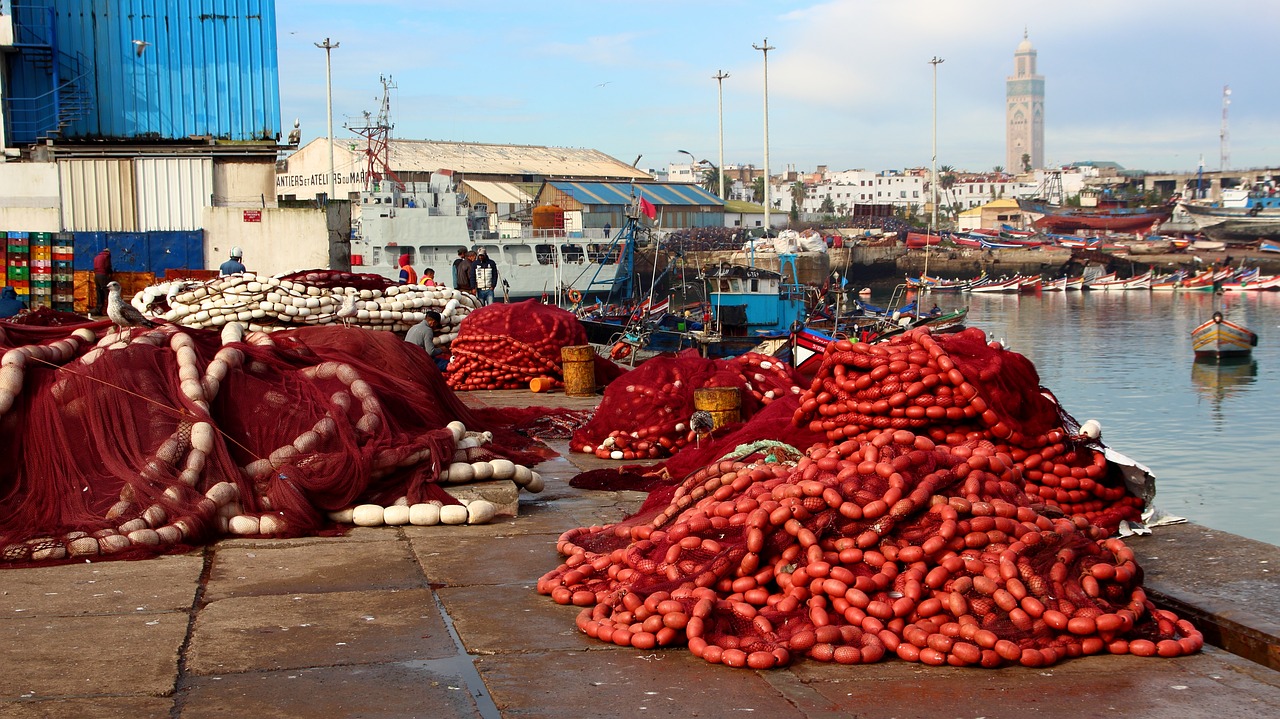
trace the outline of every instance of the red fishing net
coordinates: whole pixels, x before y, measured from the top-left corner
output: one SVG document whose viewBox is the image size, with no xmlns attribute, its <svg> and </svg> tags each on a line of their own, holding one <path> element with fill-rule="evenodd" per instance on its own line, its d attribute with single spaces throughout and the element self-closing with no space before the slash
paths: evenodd
<svg viewBox="0 0 1280 719">
<path fill-rule="evenodd" d="M 749 353 L 728 360 L 714 360 L 702 357 L 691 348 L 673 356 L 659 356 L 648 360 L 608 387 L 593 419 L 572 435 L 571 446 L 574 451 L 593 453 L 602 458 L 630 460 L 668 456 L 699 438 L 690 421 L 696 409 L 695 390 L 710 387 L 732 387 L 737 389 L 740 400 L 739 420 L 748 420 L 761 408 L 778 399 L 799 394 L 799 377 L 789 365 L 767 356 Z M 702 434 L 710 434 L 709 426 Z"/>
<path fill-rule="evenodd" d="M 313 532 L 330 524 L 328 514 L 360 505 L 457 504 L 438 483 L 482 474 L 528 482 L 532 473 L 501 457 L 527 463 L 541 457 L 519 449 L 529 444 L 510 432 L 491 444 L 485 426 L 454 396 L 424 352 L 390 334 L 343 328 L 312 328 L 240 337 L 238 325 L 219 333 L 166 326 L 150 331 L 135 329 L 98 339 L 91 329 L 7 328 L 0 330 L 0 455 L 7 459 L 0 467 L 0 549 L 6 564 L 101 556 L 143 556 L 207 541 L 225 533 L 286 536 Z"/>
<path fill-rule="evenodd" d="M 535 378 L 547 378 L 563 383 L 561 348 L 587 344 L 586 332 L 573 314 L 554 306 L 528 300 L 520 303 L 488 305 L 471 312 L 460 325 L 458 335 L 451 343 L 452 357 L 447 372 L 449 386 L 457 390 L 525 388 Z M 606 384 L 623 371 L 616 364 L 597 358 L 595 368 L 597 384 Z"/>
<path fill-rule="evenodd" d="M 783 446 L 749 445 L 730 458 L 705 464 L 664 493 L 654 492 L 639 513 L 616 525 L 575 529 L 562 535 L 558 548 L 568 560 L 539 581 L 538 589 L 560 603 L 583 606 L 576 624 L 598 640 L 644 648 L 684 644 L 705 661 L 760 669 L 787 664 L 796 654 L 848 664 L 876 662 L 887 653 L 933 665 L 1048 666 L 1066 657 L 1105 652 L 1177 656 L 1199 651 L 1204 637 L 1190 624 L 1147 600 L 1132 550 L 1109 535 L 1114 517 L 1130 517 L 1137 504 L 1108 497 L 1100 487 L 1119 485 L 1094 459 L 1097 453 L 1081 442 L 1068 442 L 1061 408 L 1040 390 L 1033 366 L 1019 356 L 989 344 L 977 329 L 937 338 L 919 329 L 874 347 L 845 341 L 831 344 L 818 375 L 793 410 L 794 425 L 822 438 L 794 462 Z M 1065 476 L 1093 482 L 1074 515 L 1023 489 L 1026 460 L 1046 453 L 1064 460 Z"/>
</svg>

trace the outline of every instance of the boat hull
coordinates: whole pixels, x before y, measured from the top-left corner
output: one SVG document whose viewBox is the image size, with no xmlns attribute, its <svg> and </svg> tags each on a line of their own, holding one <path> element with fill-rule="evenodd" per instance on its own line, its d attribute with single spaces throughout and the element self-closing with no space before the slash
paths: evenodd
<svg viewBox="0 0 1280 719">
<path fill-rule="evenodd" d="M 1222 317 L 1221 313 L 1215 313 L 1213 318 L 1192 330 L 1192 345 L 1196 359 L 1213 359 L 1246 357 L 1251 354 L 1252 348 L 1257 344 L 1257 336 L 1251 331 Z"/>
</svg>

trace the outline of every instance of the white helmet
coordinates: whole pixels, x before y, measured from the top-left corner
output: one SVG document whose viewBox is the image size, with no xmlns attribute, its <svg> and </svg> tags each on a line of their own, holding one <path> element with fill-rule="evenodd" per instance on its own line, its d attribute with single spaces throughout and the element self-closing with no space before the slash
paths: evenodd
<svg viewBox="0 0 1280 719">
<path fill-rule="evenodd" d="M 242 249 L 237 246 L 233 246 L 230 251 L 230 257 L 234 259 L 238 259 L 242 258 L 243 254 Z"/>
</svg>

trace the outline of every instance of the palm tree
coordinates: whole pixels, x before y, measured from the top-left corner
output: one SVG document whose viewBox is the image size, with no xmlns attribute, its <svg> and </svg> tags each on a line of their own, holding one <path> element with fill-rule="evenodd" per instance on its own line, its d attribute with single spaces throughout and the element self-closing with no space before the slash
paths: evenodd
<svg viewBox="0 0 1280 719">
<path fill-rule="evenodd" d="M 765 180 L 763 176 L 755 178 L 752 182 L 753 200 L 757 203 L 763 203 L 765 194 Z"/>
<path fill-rule="evenodd" d="M 792 204 L 797 207 L 802 206 L 807 196 L 807 189 L 803 182 L 798 181 L 793 183 L 790 189 L 792 200 Z"/>
<path fill-rule="evenodd" d="M 713 165 L 709 165 L 708 169 L 705 170 L 702 179 L 701 188 L 713 195 L 719 196 L 720 179 L 720 173 L 719 168 Z"/>
<path fill-rule="evenodd" d="M 1031 156 L 1027 153 L 1023 153 L 1021 160 L 1023 167 L 1023 172 L 1030 172 L 1032 168 L 1031 163 Z"/>
</svg>

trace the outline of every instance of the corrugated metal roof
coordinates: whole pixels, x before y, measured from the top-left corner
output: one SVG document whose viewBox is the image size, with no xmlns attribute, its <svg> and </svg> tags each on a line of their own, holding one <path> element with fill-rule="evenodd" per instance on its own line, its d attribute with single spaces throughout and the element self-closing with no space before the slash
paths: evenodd
<svg viewBox="0 0 1280 719">
<path fill-rule="evenodd" d="M 512 203 L 519 204 L 532 202 L 534 198 L 520 186 L 514 183 L 508 183 L 465 180 L 464 184 L 490 200 L 500 203 Z"/>
<path fill-rule="evenodd" d="M 692 184 L 662 183 L 624 183 L 551 181 L 549 185 L 584 204 L 591 205 L 628 205 L 634 196 L 640 196 L 657 205 L 670 206 L 709 206 L 722 207 L 723 203 L 718 197 Z"/>
<path fill-rule="evenodd" d="M 468 174 L 588 177 L 650 180 L 647 173 L 594 149 L 448 142 L 394 139 L 389 142 L 389 163 L 393 170 L 430 172 L 445 169 Z"/>
</svg>

